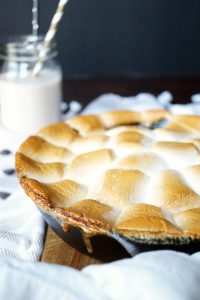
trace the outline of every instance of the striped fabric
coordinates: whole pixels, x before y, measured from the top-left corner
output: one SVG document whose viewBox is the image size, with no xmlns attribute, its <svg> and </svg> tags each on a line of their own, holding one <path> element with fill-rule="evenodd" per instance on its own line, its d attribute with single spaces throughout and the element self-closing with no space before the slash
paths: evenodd
<svg viewBox="0 0 200 300">
<path fill-rule="evenodd" d="M 16 138 L 11 135 L 0 128 L 0 255 L 23 259 L 31 261 L 35 261 L 39 260 L 42 252 L 45 224 L 33 202 L 25 195 L 19 186 L 14 169 L 14 152 L 23 138 Z"/>
</svg>

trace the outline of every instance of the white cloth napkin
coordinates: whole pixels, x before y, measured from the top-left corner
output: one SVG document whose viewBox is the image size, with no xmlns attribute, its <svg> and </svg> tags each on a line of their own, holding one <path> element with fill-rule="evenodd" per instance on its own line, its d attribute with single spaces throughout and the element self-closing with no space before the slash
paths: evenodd
<svg viewBox="0 0 200 300">
<path fill-rule="evenodd" d="M 139 254 L 133 258 L 126 259 L 103 265 L 92 265 L 84 268 L 81 272 L 71 268 L 51 264 L 39 263 L 32 263 L 23 261 L 0 258 L 0 299 L 7 300 L 20 300 L 24 299 L 33 300 L 45 300 L 43 299 L 53 300 L 57 299 L 62 300 L 113 300 L 200 300 L 200 253 L 190 256 L 185 254 L 172 251 L 154 251 L 152 252 Z"/>
</svg>

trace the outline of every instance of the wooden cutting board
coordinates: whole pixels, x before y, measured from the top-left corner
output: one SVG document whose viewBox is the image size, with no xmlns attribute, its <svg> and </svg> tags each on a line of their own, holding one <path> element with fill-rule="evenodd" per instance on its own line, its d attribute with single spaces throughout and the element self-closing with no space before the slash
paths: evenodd
<svg viewBox="0 0 200 300">
<path fill-rule="evenodd" d="M 45 241 L 44 248 L 42 256 L 41 261 L 51 263 L 59 264 L 69 266 L 80 270 L 81 269 L 91 264 L 99 264 L 102 262 L 101 261 L 94 258 L 92 258 L 76 250 L 65 242 L 59 237 L 55 234 L 53 230 L 48 226 Z"/>
</svg>

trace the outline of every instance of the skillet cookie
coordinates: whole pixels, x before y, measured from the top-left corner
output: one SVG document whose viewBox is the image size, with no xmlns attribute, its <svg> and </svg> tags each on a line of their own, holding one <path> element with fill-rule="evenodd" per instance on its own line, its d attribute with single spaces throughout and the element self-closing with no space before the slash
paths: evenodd
<svg viewBox="0 0 200 300">
<path fill-rule="evenodd" d="M 124 111 L 115 111 L 103 113 L 99 115 L 77 115 L 66 121 L 51 125 L 41 130 L 35 135 L 30 137 L 21 145 L 16 154 L 16 169 L 21 186 L 29 197 L 43 210 L 59 221 L 64 231 L 68 230 L 71 226 L 80 228 L 85 238 L 95 235 L 107 235 L 111 233 L 122 236 L 131 241 L 149 244 L 187 244 L 192 241 L 200 239 L 200 117 L 188 115 L 174 115 L 166 110 L 153 110 L 144 112 Z"/>
</svg>

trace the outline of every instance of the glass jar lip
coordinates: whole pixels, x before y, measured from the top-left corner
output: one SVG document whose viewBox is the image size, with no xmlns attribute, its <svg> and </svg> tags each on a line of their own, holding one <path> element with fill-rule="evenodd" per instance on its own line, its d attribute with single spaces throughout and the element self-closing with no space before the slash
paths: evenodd
<svg viewBox="0 0 200 300">
<path fill-rule="evenodd" d="M 44 36 L 40 35 L 37 40 L 33 35 L 15 35 L 6 37 L 0 39 L 0 59 L 6 61 L 14 61 L 21 62 L 25 61 L 29 62 L 33 62 L 37 61 L 38 57 L 39 54 L 42 49 L 44 41 Z M 55 40 L 53 40 L 49 46 L 44 61 L 48 60 L 57 56 L 57 49 Z"/>
</svg>

